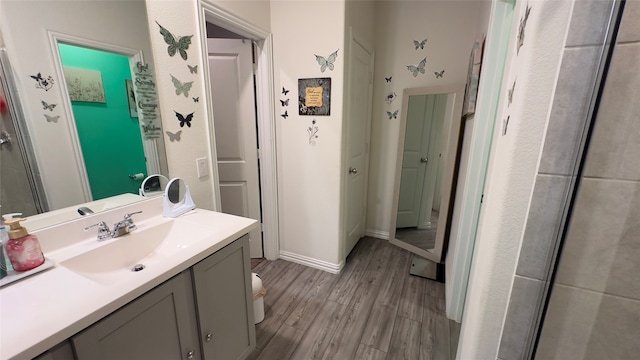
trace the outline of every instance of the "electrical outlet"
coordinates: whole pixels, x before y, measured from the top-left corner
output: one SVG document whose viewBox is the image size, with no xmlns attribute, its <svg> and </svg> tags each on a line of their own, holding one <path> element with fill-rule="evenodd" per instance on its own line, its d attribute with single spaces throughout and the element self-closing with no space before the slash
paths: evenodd
<svg viewBox="0 0 640 360">
<path fill-rule="evenodd" d="M 203 178 L 208 176 L 208 166 L 207 159 L 208 158 L 205 157 L 201 158 L 197 158 L 196 160 L 197 168 L 198 178 Z"/>
</svg>

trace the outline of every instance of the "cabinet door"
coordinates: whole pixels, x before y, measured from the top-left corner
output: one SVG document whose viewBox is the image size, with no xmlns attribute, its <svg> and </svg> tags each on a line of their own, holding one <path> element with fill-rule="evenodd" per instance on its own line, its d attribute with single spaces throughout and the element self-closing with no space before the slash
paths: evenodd
<svg viewBox="0 0 640 360">
<path fill-rule="evenodd" d="M 35 358 L 34 360 L 73 360 L 75 359 L 70 341 L 67 340 L 59 344 L 42 354 Z"/>
<path fill-rule="evenodd" d="M 192 284 L 190 274 L 187 270 L 155 288 L 112 314 L 71 338 L 78 360 L 99 360 L 152 359 L 156 360 L 201 359 L 198 343 Z"/>
<path fill-rule="evenodd" d="M 253 313 L 253 302 L 249 253 L 249 241 L 246 235 L 195 265 L 193 269 L 197 309 L 202 347 L 203 358 L 209 360 L 217 359 L 226 360 L 244 359 L 255 349 L 255 329 Z"/>
</svg>

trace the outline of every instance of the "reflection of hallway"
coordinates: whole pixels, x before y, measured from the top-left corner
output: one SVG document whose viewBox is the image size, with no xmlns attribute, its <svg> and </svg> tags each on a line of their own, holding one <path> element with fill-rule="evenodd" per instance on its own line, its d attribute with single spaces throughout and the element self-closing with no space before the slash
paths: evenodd
<svg viewBox="0 0 640 360">
<path fill-rule="evenodd" d="M 435 211 L 432 211 L 431 220 L 432 227 L 428 229 L 420 229 L 416 227 L 402 228 L 396 228 L 396 238 L 407 243 L 426 250 L 435 248 L 435 242 L 439 212 Z"/>
</svg>

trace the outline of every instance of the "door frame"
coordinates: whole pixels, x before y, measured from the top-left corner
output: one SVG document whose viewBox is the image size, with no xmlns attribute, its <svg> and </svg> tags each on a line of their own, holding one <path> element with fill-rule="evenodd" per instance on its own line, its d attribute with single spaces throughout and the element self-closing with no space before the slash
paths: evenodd
<svg viewBox="0 0 640 360">
<path fill-rule="evenodd" d="M 274 103 L 272 50 L 273 42 L 271 34 L 225 10 L 211 0 L 200 0 L 198 4 L 198 19 L 200 27 L 201 49 L 207 49 L 206 23 L 209 22 L 252 40 L 255 46 L 256 58 L 256 92 L 258 139 L 260 145 L 259 156 L 260 168 L 259 172 L 263 242 L 264 257 L 269 260 L 275 260 L 279 258 L 279 240 L 276 161 L 275 124 L 274 118 L 275 110 Z M 219 185 L 219 174 L 216 161 L 217 157 L 215 143 L 215 130 L 213 122 L 213 108 L 211 102 L 207 102 L 207 108 L 209 128 L 209 156 L 212 163 L 213 185 L 213 191 L 215 198 L 214 209 L 219 211 L 221 207 Z M 205 79 L 209 79 L 208 53 L 204 51 L 201 53 L 203 66 L 203 75 Z M 205 81 L 205 92 L 206 98 L 211 98 L 212 94 L 210 81 Z"/>
<path fill-rule="evenodd" d="M 60 95 L 62 99 L 61 107 L 63 108 L 65 115 L 72 121 L 65 122 L 67 132 L 72 140 L 71 146 L 74 154 L 74 164 L 78 172 L 80 179 L 82 196 L 87 203 L 94 200 L 92 195 L 84 158 L 82 151 L 71 100 L 68 92 L 68 88 L 64 74 L 62 61 L 58 47 L 58 43 L 63 43 L 86 48 L 114 53 L 128 57 L 130 71 L 133 77 L 132 70 L 138 62 L 144 64 L 144 60 L 142 50 L 133 49 L 117 45 L 110 44 L 62 33 L 51 31 L 47 31 L 56 76 L 59 81 Z M 161 173 L 160 160 L 156 141 L 145 141 L 142 132 L 142 128 L 140 130 L 144 153 L 146 158 L 146 167 L 148 175 Z"/>
<path fill-rule="evenodd" d="M 362 218 L 363 224 L 361 237 L 365 234 L 366 228 L 367 203 L 370 150 L 370 139 L 373 98 L 373 72 L 375 68 L 375 50 L 361 37 L 350 26 L 349 30 L 347 52 L 346 56 L 347 60 L 347 69 L 351 69 L 352 55 L 352 44 L 356 43 L 364 49 L 369 54 L 371 62 L 369 71 L 370 75 L 368 96 L 369 100 L 368 112 L 366 118 L 366 132 L 365 136 L 366 150 L 365 168 L 362 176 L 364 180 L 363 199 L 363 211 Z M 346 149 L 343 152 L 341 178 L 341 210 L 340 225 L 342 238 L 340 241 L 340 260 L 343 265 L 347 255 L 348 226 L 347 217 L 347 203 L 348 199 L 347 184 L 348 181 L 347 176 L 349 166 L 348 161 L 347 142 L 349 138 L 347 123 L 350 109 L 350 100 L 351 72 L 349 71 L 347 75 L 348 77 L 345 86 L 344 118 L 343 127 L 342 149 Z"/>
</svg>

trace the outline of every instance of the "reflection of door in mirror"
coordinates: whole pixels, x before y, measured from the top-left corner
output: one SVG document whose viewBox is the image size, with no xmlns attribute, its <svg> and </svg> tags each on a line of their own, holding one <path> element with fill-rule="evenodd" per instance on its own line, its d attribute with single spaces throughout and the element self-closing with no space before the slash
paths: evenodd
<svg viewBox="0 0 640 360">
<path fill-rule="evenodd" d="M 462 101 L 465 87 L 459 84 L 426 88 L 413 88 L 404 90 L 401 116 L 395 179 L 393 211 L 390 227 L 390 242 L 433 262 L 442 261 L 450 227 L 458 161 L 462 120 Z"/>
<path fill-rule="evenodd" d="M 129 107 L 129 96 L 125 80 L 132 80 L 129 57 L 115 53 L 59 43 L 60 58 L 64 67 L 67 86 L 69 90 L 75 123 L 93 199 L 96 200 L 124 193 L 137 193 L 142 181 L 130 179 L 129 175 L 147 172 L 145 157 L 138 118 L 132 117 Z M 104 96 L 90 96 L 102 92 Z M 87 75 L 97 75 L 97 80 Z M 73 70 L 78 75 L 72 75 Z"/>
<path fill-rule="evenodd" d="M 396 238 L 426 250 L 435 248 L 435 238 L 439 213 L 439 190 L 435 187 L 441 174 L 440 163 L 442 152 L 443 125 L 447 98 L 447 94 L 438 94 L 434 95 L 413 95 L 409 97 L 404 145 L 402 168 L 396 227 Z"/>
</svg>

